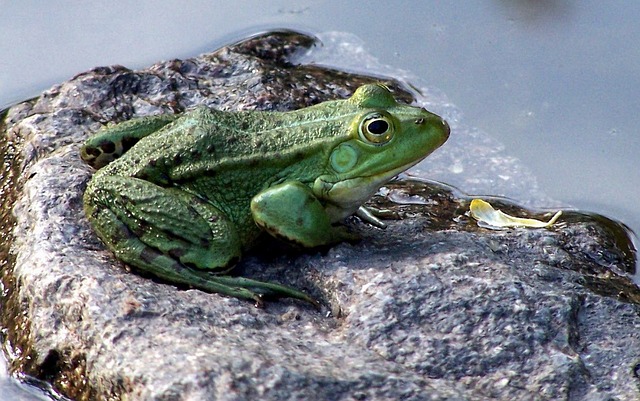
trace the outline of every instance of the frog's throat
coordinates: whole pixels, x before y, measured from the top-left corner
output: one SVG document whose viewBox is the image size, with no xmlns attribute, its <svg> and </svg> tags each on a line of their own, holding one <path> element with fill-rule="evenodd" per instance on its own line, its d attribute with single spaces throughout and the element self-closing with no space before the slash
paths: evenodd
<svg viewBox="0 0 640 401">
<path fill-rule="evenodd" d="M 383 185 L 397 175 L 413 166 L 423 159 L 419 159 L 385 172 L 367 176 L 357 176 L 335 182 L 331 182 L 324 180 L 329 177 L 320 177 L 315 181 L 313 189 L 314 193 L 321 199 L 344 211 L 342 218 L 353 213 L 379 189 Z"/>
</svg>

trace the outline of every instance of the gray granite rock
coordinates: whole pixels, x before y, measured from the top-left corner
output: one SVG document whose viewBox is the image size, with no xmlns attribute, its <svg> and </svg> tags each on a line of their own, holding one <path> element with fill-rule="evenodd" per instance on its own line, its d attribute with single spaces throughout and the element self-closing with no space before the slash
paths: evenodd
<svg viewBox="0 0 640 401">
<path fill-rule="evenodd" d="M 468 200 L 459 192 L 430 182 L 406 181 L 389 184 L 372 202 L 390 222 L 386 231 L 371 227 L 353 218 L 347 222 L 364 237 L 360 243 L 339 245 L 323 253 L 300 253 L 268 243 L 246 258 L 239 268 L 247 276 L 278 281 L 303 289 L 324 302 L 322 312 L 289 299 L 268 304 L 261 310 L 248 302 L 168 285 L 131 273 L 102 246 L 82 213 L 81 195 L 92 172 L 77 156 L 80 143 L 103 124 L 149 114 L 182 111 L 203 103 L 222 109 L 258 108 L 284 110 L 348 95 L 356 86 L 372 79 L 307 65 L 291 65 L 291 56 L 314 45 L 314 38 L 292 33 L 273 33 L 191 59 L 162 62 L 139 72 L 120 67 L 99 68 L 79 75 L 34 99 L 11 108 L 4 117 L 2 251 L 4 292 L 2 316 L 13 368 L 50 382 L 61 393 L 78 400 L 572 400 L 635 400 L 640 398 L 640 317 L 638 288 L 630 279 L 636 267 L 622 228 L 596 216 L 570 212 L 555 229 L 491 231 L 479 228 L 464 215 Z M 423 169 L 446 171 L 452 153 L 461 165 L 476 165 L 475 153 L 492 160 L 491 172 L 500 166 L 500 156 L 472 139 L 468 153 L 443 147 L 440 161 Z M 517 162 L 505 156 L 503 169 L 517 168 Z M 399 85 L 389 82 L 406 100 L 411 98 Z M 503 203 L 504 208 L 527 214 L 515 205 Z M 481 179 L 470 174 L 470 183 Z"/>
</svg>

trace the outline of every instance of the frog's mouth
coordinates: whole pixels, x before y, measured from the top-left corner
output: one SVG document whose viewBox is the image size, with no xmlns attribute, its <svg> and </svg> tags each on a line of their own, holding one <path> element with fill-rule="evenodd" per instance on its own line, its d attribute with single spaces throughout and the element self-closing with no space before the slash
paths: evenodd
<svg viewBox="0 0 640 401">
<path fill-rule="evenodd" d="M 424 158 L 421 158 L 387 171 L 375 174 L 364 176 L 357 176 L 334 182 L 324 181 L 320 176 L 316 181 L 314 187 L 314 192 L 318 193 L 321 198 L 346 211 L 350 210 L 354 211 L 361 205 L 377 192 L 380 187 L 397 175 L 420 162 Z"/>
</svg>

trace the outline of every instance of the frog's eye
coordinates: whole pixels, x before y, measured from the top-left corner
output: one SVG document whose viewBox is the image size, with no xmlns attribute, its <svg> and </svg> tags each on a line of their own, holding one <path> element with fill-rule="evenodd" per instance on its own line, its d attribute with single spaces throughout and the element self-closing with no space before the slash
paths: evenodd
<svg viewBox="0 0 640 401">
<path fill-rule="evenodd" d="M 374 112 L 364 117 L 359 126 L 359 135 L 363 141 L 377 145 L 381 145 L 391 141 L 393 134 L 393 125 L 390 118 L 378 112 Z"/>
</svg>

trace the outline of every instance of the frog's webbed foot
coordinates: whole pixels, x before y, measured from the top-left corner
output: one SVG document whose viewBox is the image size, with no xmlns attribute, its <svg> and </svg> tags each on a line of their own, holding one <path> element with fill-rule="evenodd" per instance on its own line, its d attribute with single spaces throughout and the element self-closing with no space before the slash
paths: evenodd
<svg viewBox="0 0 640 401">
<path fill-rule="evenodd" d="M 315 308 L 319 309 L 320 305 L 315 299 L 303 292 L 287 286 L 275 283 L 259 281 L 243 277 L 221 276 L 213 276 L 204 272 L 192 272 L 198 275 L 207 275 L 202 278 L 206 281 L 205 285 L 211 282 L 217 283 L 215 285 L 225 286 L 233 291 L 234 294 L 226 293 L 226 295 L 255 300 L 256 306 L 261 307 L 265 297 L 272 298 L 292 298 L 301 300 L 312 304 Z M 242 296 L 234 295 L 241 292 Z M 214 291 L 220 293 L 225 293 L 222 291 Z M 202 290 L 207 290 L 203 286 Z"/>
<path fill-rule="evenodd" d="M 122 260 L 129 264 L 174 284 L 179 284 L 212 293 L 216 293 L 232 297 L 253 301 L 257 307 L 263 307 L 265 298 L 292 298 L 301 300 L 311 304 L 318 310 L 320 306 L 317 301 L 305 293 L 290 287 L 279 284 L 254 280 L 242 277 L 224 276 L 187 267 L 153 249 L 149 248 L 138 240 L 133 239 L 129 244 L 134 247 L 143 247 L 142 251 L 145 255 L 145 262 L 137 259 L 127 260 L 122 256 Z M 154 264 L 148 264 L 147 260 Z"/>
<path fill-rule="evenodd" d="M 358 208 L 355 214 L 363 221 L 372 225 L 379 228 L 384 229 L 387 227 L 386 223 L 377 218 L 370 209 L 363 206 Z"/>
<path fill-rule="evenodd" d="M 176 284 L 180 284 L 207 292 L 216 293 L 232 297 L 253 301 L 257 307 L 263 307 L 265 298 L 292 298 L 301 300 L 311 304 L 317 309 L 321 308 L 319 303 L 314 299 L 305 293 L 290 287 L 275 283 L 266 282 L 240 277 L 217 275 L 185 266 L 153 249 L 149 248 L 138 240 L 131 240 L 130 245 L 143 247 L 143 251 L 146 255 L 145 260 L 154 261 L 152 266 L 144 265 L 148 262 L 141 263 L 139 259 L 127 261 L 123 256 L 123 261 L 170 282 Z"/>
</svg>

